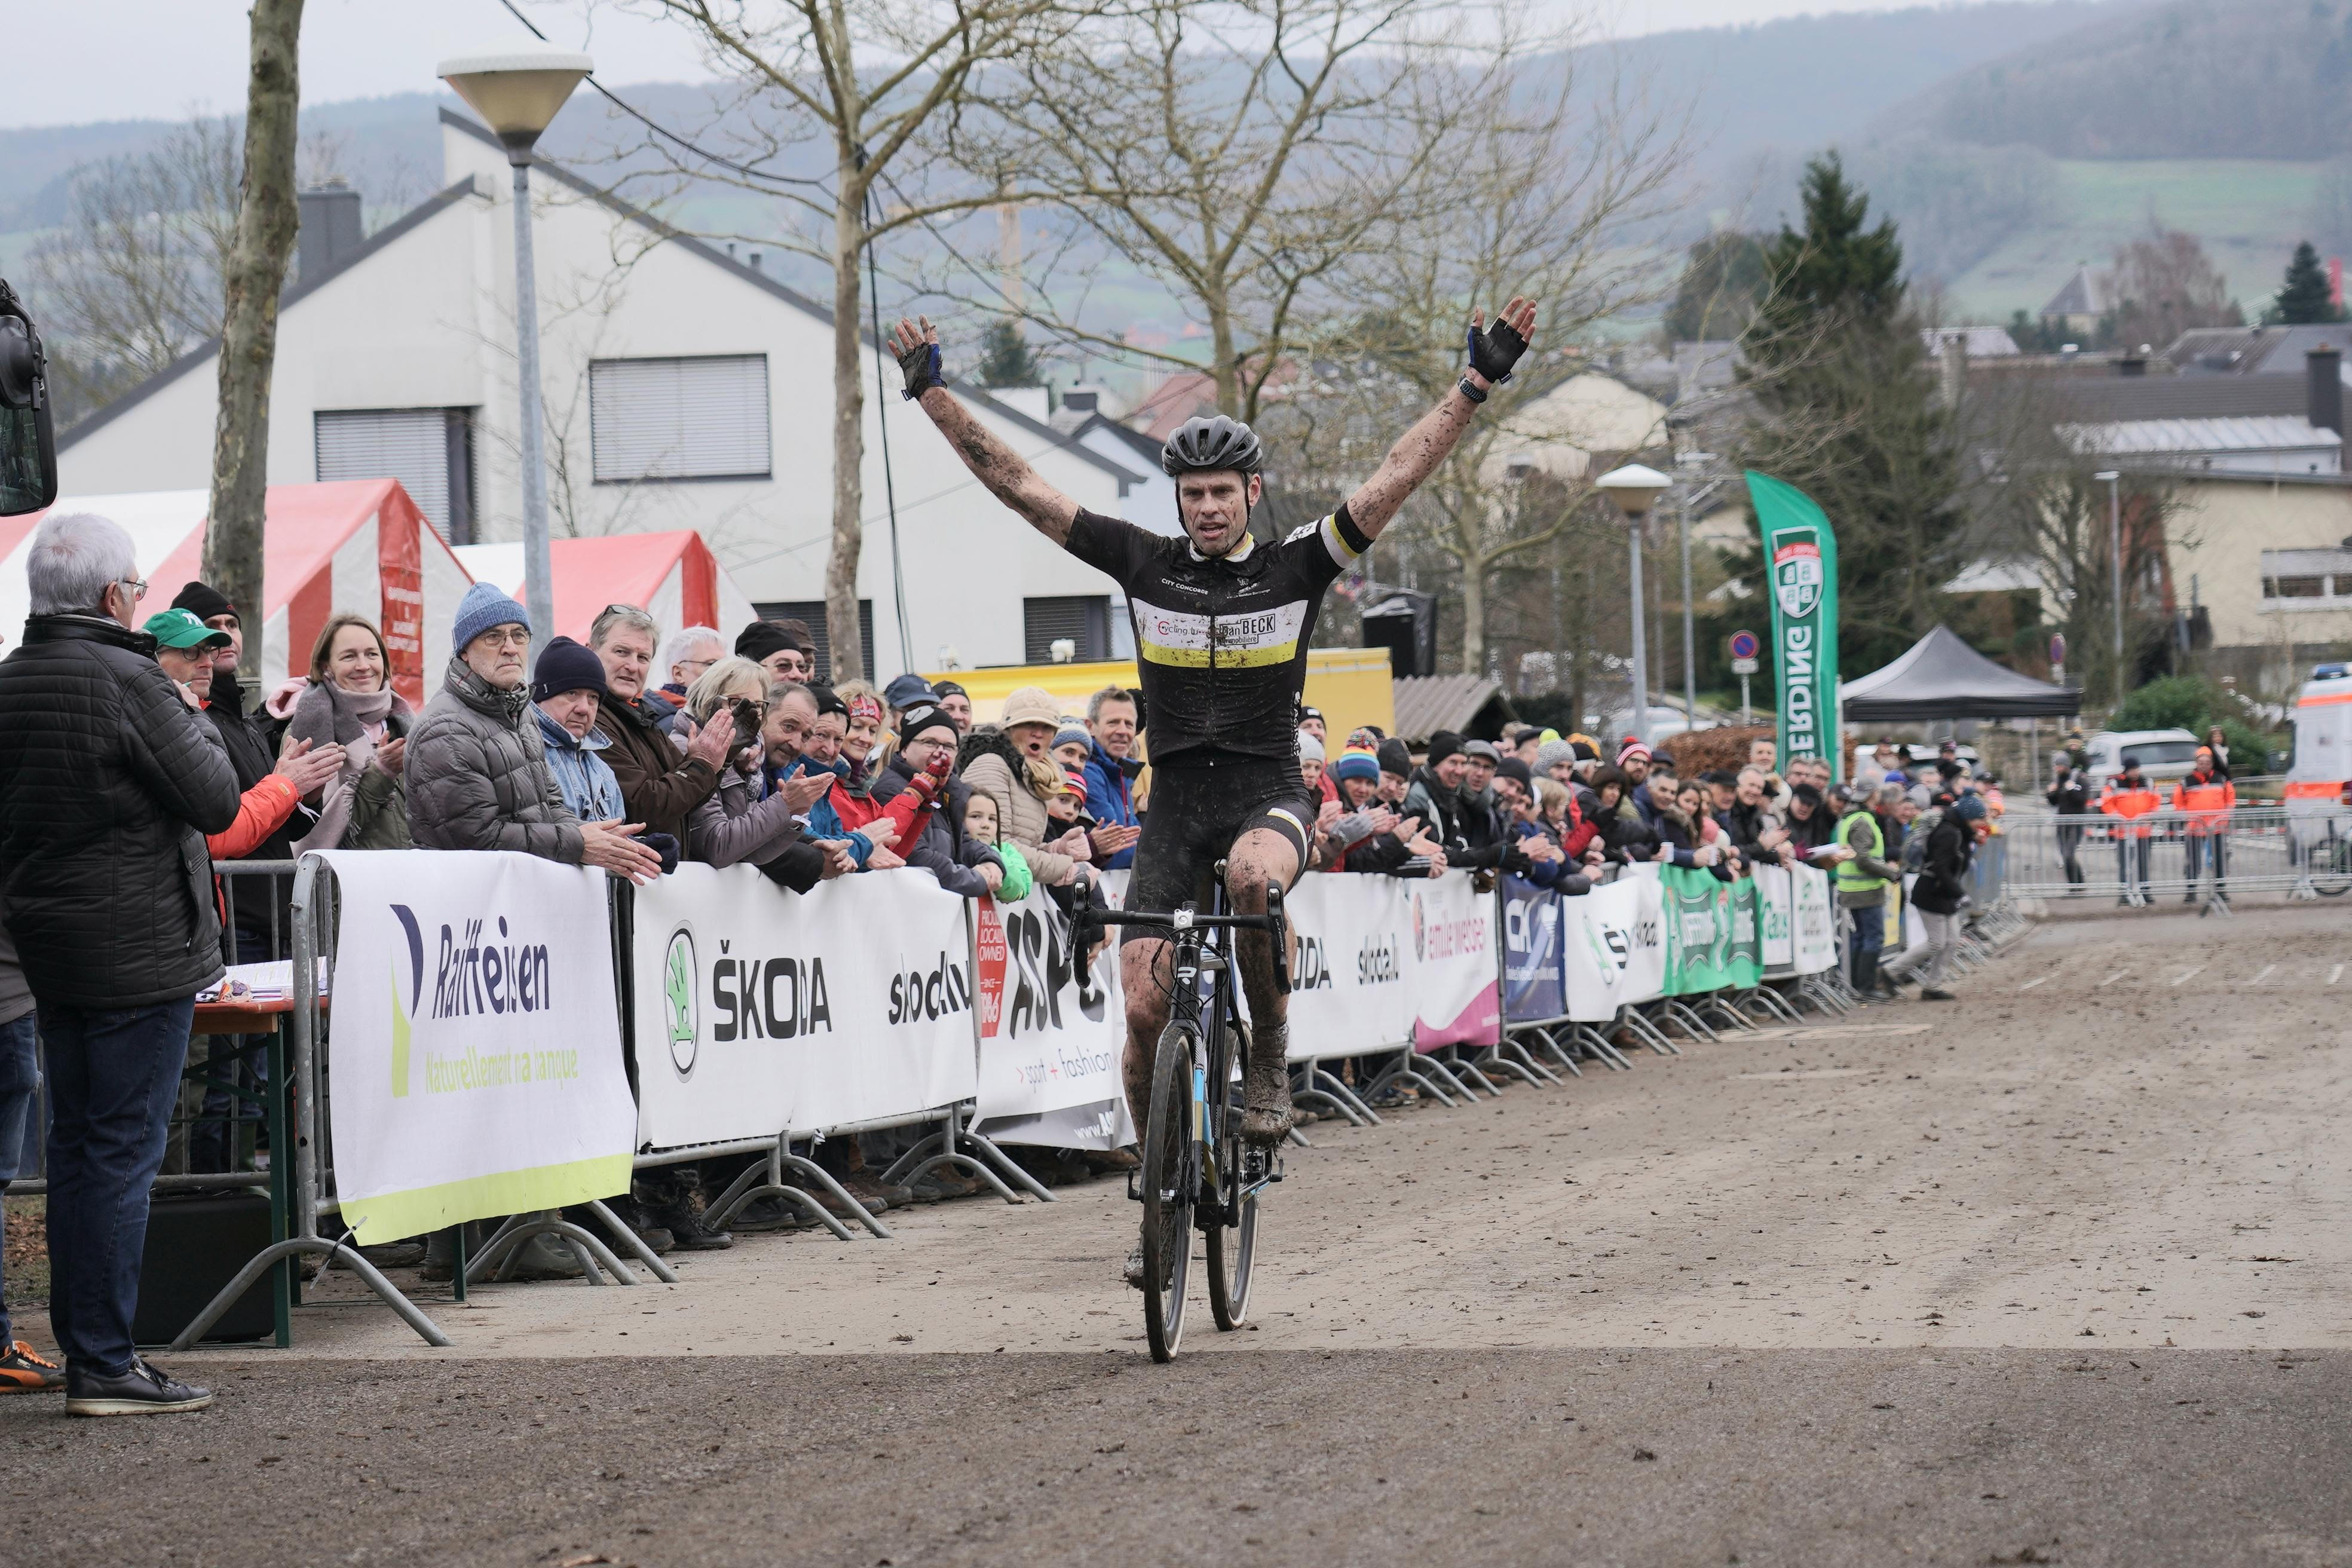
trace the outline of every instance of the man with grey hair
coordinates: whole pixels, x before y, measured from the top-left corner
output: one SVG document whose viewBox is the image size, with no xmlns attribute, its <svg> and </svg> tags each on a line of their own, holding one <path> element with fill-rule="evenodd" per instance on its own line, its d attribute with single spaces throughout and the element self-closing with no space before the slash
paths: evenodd
<svg viewBox="0 0 2352 1568">
<path fill-rule="evenodd" d="M 128 533 L 107 518 L 73 513 L 49 516 L 33 537 L 26 564 L 31 609 L 22 645 L 0 664 L 0 898 L 46 1044 L 51 1110 L 47 1152 L 52 1326 L 65 1358 L 68 1412 L 93 1415 L 194 1410 L 211 1403 L 210 1392 L 170 1378 L 137 1355 L 131 1340 L 152 1180 L 159 1168 L 188 1045 L 196 994 L 224 974 L 205 835 L 229 829 L 240 806 L 236 775 L 215 733 L 195 712 L 195 699 L 163 674 L 136 616 L 143 594 Z"/>
<path fill-rule="evenodd" d="M 619 783 L 628 818 L 642 825 L 649 835 L 665 835 L 682 849 L 692 813 L 716 792 L 734 731 L 730 716 L 698 729 L 674 706 L 646 689 L 659 630 L 652 616 L 634 605 L 608 605 L 592 625 L 589 646 L 604 664 L 607 685 L 600 700 L 596 727 L 612 743 L 603 757 Z M 684 755 L 664 728 L 675 717 Z"/>
<path fill-rule="evenodd" d="M 1138 704 L 1133 691 L 1113 685 L 1096 691 L 1088 698 L 1087 714 L 1091 747 L 1084 770 L 1087 791 L 1087 810 L 1097 825 L 1090 837 L 1098 865 L 1108 869 L 1127 869 L 1133 864 L 1135 845 L 1141 835 L 1132 788 L 1144 765 L 1133 756 L 1138 732 Z"/>
<path fill-rule="evenodd" d="M 715 628 L 698 626 L 685 627 L 667 639 L 662 647 L 661 662 L 667 671 L 667 679 L 659 689 L 663 694 L 682 700 L 690 685 L 728 653 L 725 641 Z"/>
</svg>

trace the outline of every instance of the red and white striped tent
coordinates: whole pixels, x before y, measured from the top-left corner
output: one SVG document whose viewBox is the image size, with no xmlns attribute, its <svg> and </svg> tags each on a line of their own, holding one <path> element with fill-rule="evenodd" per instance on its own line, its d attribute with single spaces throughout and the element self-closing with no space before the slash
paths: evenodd
<svg viewBox="0 0 2352 1568">
<path fill-rule="evenodd" d="M 436 688 L 458 604 L 472 578 L 396 480 L 385 479 L 268 486 L 266 500 L 262 612 L 244 617 L 248 637 L 259 620 L 265 681 L 307 674 L 314 640 L 331 614 L 347 610 L 369 616 L 386 635 L 395 689 L 414 705 L 425 701 L 428 670 Z M 147 615 L 164 607 L 200 570 L 209 497 L 203 489 L 60 497 L 53 510 L 96 512 L 122 525 L 133 539 L 135 562 L 151 588 L 141 607 Z M 47 512 L 0 520 L 0 631 L 17 637 L 30 606 L 23 556 L 33 531 Z"/>
<path fill-rule="evenodd" d="M 731 647 L 735 636 L 757 616 L 752 606 L 695 531 L 555 540 L 551 544 L 556 633 L 585 643 L 593 618 L 611 604 L 633 605 L 646 609 L 667 635 L 689 626 L 714 626 Z M 475 580 L 493 584 L 522 600 L 524 582 L 523 548 L 519 542 L 457 546 L 455 553 Z"/>
</svg>

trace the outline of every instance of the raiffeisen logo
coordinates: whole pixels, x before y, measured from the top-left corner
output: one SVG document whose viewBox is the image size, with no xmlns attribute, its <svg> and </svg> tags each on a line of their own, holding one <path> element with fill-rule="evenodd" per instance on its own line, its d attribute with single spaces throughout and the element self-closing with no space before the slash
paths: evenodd
<svg viewBox="0 0 2352 1568">
<path fill-rule="evenodd" d="M 496 921 L 497 940 L 484 941 L 484 919 L 468 920 L 459 928 L 445 923 L 440 927 L 435 987 L 429 1016 L 436 1020 L 491 1014 L 500 1016 L 538 1012 L 552 1008 L 551 952 L 545 943 L 516 945 L 510 939 L 508 920 L 502 916 Z"/>
<path fill-rule="evenodd" d="M 391 956 L 393 1016 L 390 1071 L 392 1094 L 395 1098 L 406 1098 L 410 1089 L 410 1053 L 413 1015 L 421 994 L 423 949 L 420 927 L 410 907 L 394 904 L 388 906 L 404 931 L 410 958 L 410 982 L 404 995 L 399 982 L 397 952 Z"/>
</svg>

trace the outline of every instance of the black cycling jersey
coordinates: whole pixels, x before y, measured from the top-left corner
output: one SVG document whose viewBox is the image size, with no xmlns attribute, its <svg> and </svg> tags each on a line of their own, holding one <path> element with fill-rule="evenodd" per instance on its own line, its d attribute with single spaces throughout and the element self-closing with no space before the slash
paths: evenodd
<svg viewBox="0 0 2352 1568">
<path fill-rule="evenodd" d="M 1202 557 L 1188 538 L 1158 535 L 1129 522 L 1079 510 L 1066 546 L 1078 559 L 1113 576 L 1125 593 L 1133 626 L 1153 764 L 1159 768 L 1219 753 L 1295 760 L 1299 705 L 1311 638 L 1325 591 L 1370 545 L 1343 506 L 1270 546 L 1246 540 L 1242 549 L 1219 560 Z"/>
</svg>

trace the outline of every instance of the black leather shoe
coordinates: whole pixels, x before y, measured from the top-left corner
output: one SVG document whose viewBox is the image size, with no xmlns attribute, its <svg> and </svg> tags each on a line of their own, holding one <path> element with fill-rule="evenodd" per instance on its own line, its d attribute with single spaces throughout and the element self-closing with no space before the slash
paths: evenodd
<svg viewBox="0 0 2352 1568">
<path fill-rule="evenodd" d="M 134 1355 L 131 1366 L 122 1373 L 106 1374 L 87 1371 L 77 1363 L 68 1363 L 66 1409 L 68 1415 L 96 1416 L 182 1412 L 204 1409 L 214 1402 L 212 1391 L 175 1380 Z"/>
</svg>

